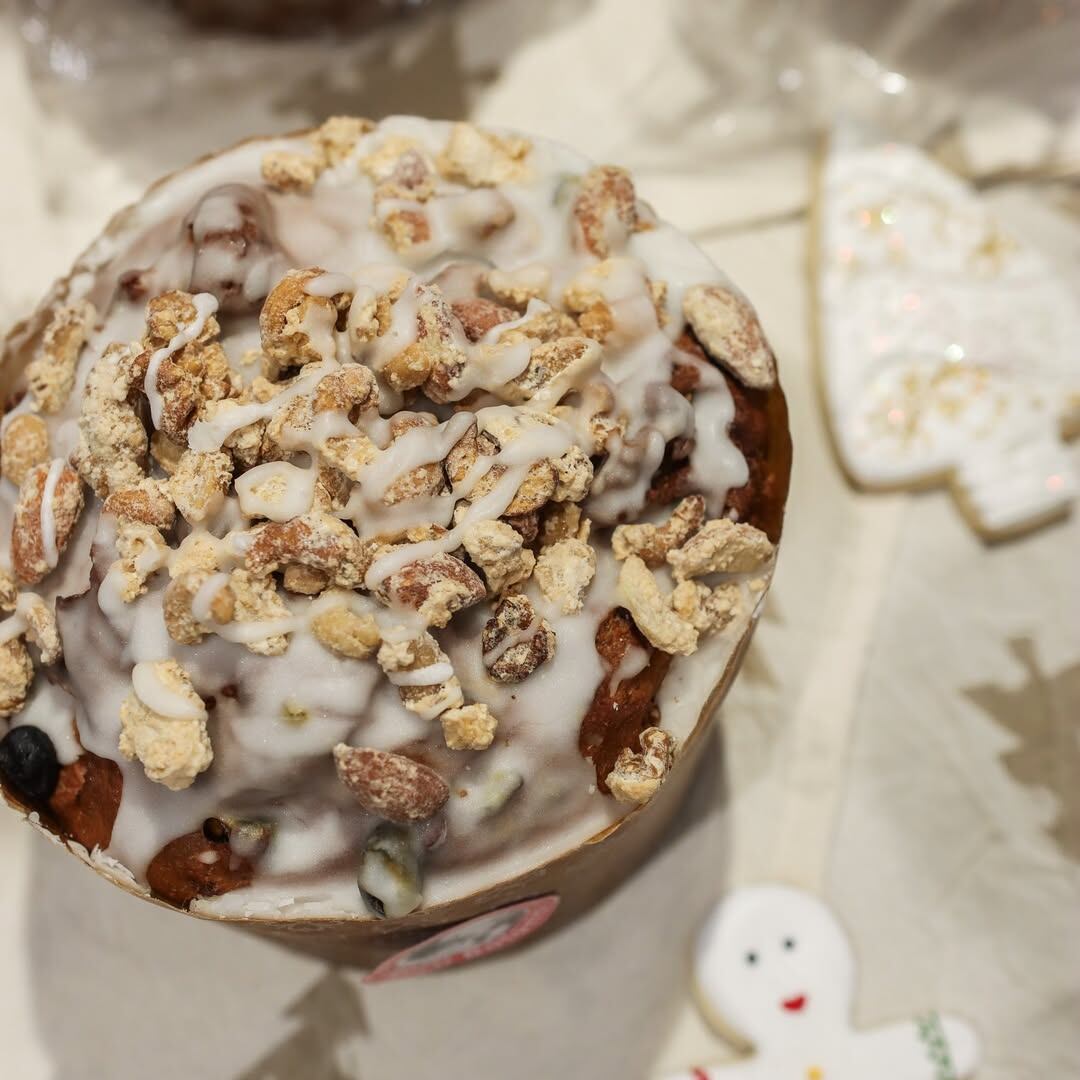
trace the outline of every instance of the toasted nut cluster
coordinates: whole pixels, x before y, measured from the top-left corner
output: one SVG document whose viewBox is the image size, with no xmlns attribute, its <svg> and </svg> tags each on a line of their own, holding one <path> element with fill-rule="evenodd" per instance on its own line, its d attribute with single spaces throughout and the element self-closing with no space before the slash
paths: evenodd
<svg viewBox="0 0 1080 1080">
<path fill-rule="evenodd" d="M 324 598 L 332 604 L 312 618 L 311 625 L 312 632 L 321 643 L 339 654 L 356 659 L 365 659 L 374 654 L 380 643 L 380 634 L 378 625 L 373 615 L 355 611 L 349 606 L 354 594 L 342 591 L 339 603 L 332 603 L 333 593 L 324 594 Z"/>
<path fill-rule="evenodd" d="M 484 626 L 481 638 L 485 666 L 493 679 L 505 683 L 521 682 L 556 654 L 556 633 L 546 620 L 538 619 L 531 601 L 523 595 L 513 595 L 505 598 L 497 605 L 492 616 Z"/>
<path fill-rule="evenodd" d="M 629 236 L 638 226 L 637 200 L 632 180 L 628 172 L 615 166 L 599 166 L 592 169 L 582 178 L 579 193 L 574 204 L 573 213 L 584 246 L 591 254 L 603 259 L 623 248 Z"/>
<path fill-rule="evenodd" d="M 27 367 L 26 374 L 30 392 L 37 408 L 46 413 L 55 413 L 61 410 L 69 399 L 74 387 L 78 358 L 97 317 L 94 307 L 86 301 L 78 301 L 56 310 L 44 332 L 38 353 Z"/>
<path fill-rule="evenodd" d="M 647 523 L 616 526 L 612 536 L 612 548 L 616 559 L 624 559 L 632 555 L 639 555 L 648 566 L 655 568 L 664 564 L 670 551 L 680 547 L 701 528 L 705 520 L 705 501 L 701 495 L 693 495 L 684 499 L 676 506 L 667 522 L 660 526 Z"/>
<path fill-rule="evenodd" d="M 18 607 L 19 613 L 26 621 L 27 627 L 25 634 L 26 640 L 35 645 L 39 651 L 41 662 L 45 665 L 52 665 L 62 657 L 62 645 L 53 607 L 36 594 L 25 593 L 21 595 Z"/>
<path fill-rule="evenodd" d="M 331 581 L 343 588 L 356 588 L 361 584 L 370 556 L 355 533 L 340 520 L 324 512 L 315 511 L 282 523 L 271 522 L 252 530 L 253 539 L 246 553 L 246 568 L 255 575 L 266 576 L 293 563 L 326 573 Z"/>
<path fill-rule="evenodd" d="M 168 492 L 168 486 L 159 480 L 147 478 L 134 485 L 111 493 L 103 504 L 103 512 L 115 515 L 120 521 L 137 522 L 152 526 L 164 534 L 173 528 L 177 508 Z"/>
<path fill-rule="evenodd" d="M 471 343 L 476 343 L 496 326 L 515 320 L 518 316 L 518 311 L 482 297 L 452 301 L 451 308 L 454 315 L 461 325 L 466 336 Z"/>
<path fill-rule="evenodd" d="M 79 422 L 79 445 L 71 460 L 81 476 L 99 498 L 105 499 L 112 491 L 133 486 L 145 477 L 148 461 L 148 441 L 145 428 L 129 397 L 133 394 L 138 358 L 143 355 L 135 346 L 114 344 L 109 346 L 88 374 Z"/>
<path fill-rule="evenodd" d="M 759 569 L 773 556 L 774 546 L 763 532 L 748 524 L 733 522 L 727 519 L 717 519 L 708 522 L 679 548 L 668 552 L 667 559 L 678 580 L 702 576 L 712 573 L 744 573 Z"/>
<path fill-rule="evenodd" d="M 630 613 L 642 634 L 658 649 L 666 653 L 689 655 L 696 651 L 698 643 L 698 631 L 675 612 L 669 599 L 664 595 L 656 578 L 643 561 L 637 556 L 629 556 L 622 565 L 618 585 L 618 597 Z"/>
<path fill-rule="evenodd" d="M 683 301 L 684 314 L 694 333 L 711 358 L 719 362 L 748 387 L 755 389 L 769 389 L 776 384 L 776 363 L 753 309 L 743 296 L 731 289 L 715 284 L 692 286 L 685 294 Z"/>
<path fill-rule="evenodd" d="M 117 529 L 116 546 L 119 557 L 109 572 L 119 576 L 119 596 L 124 603 L 130 603 L 146 592 L 148 580 L 169 561 L 170 550 L 159 530 L 150 524 L 122 521 Z"/>
<path fill-rule="evenodd" d="M 506 589 L 527 579 L 532 574 L 536 561 L 535 555 L 525 547 L 523 537 L 507 523 L 500 521 L 485 521 L 471 526 L 466 530 L 463 540 L 463 545 L 469 557 L 481 570 L 487 583 L 488 594 L 494 596 L 501 595 Z"/>
<path fill-rule="evenodd" d="M 516 310 L 525 310 L 531 300 L 542 300 L 547 297 L 551 284 L 551 271 L 541 263 L 511 271 L 494 268 L 485 275 L 484 286 L 497 303 Z"/>
<path fill-rule="evenodd" d="M 583 540 L 575 539 L 560 540 L 543 550 L 537 560 L 534 577 L 543 595 L 566 615 L 582 610 L 585 594 L 595 574 L 596 568 L 596 557 L 591 547 Z"/>
<path fill-rule="evenodd" d="M 446 747 L 455 750 L 483 750 L 491 745 L 498 723 L 487 704 L 478 703 L 446 710 L 439 718 L 442 726 Z"/>
<path fill-rule="evenodd" d="M 327 296 L 316 294 L 308 290 L 318 287 L 312 284 L 327 276 L 323 269 L 315 267 L 289 272 L 273 287 L 266 299 L 260 317 L 261 344 L 264 357 L 272 364 L 271 373 L 274 378 L 282 370 L 329 358 L 335 354 L 334 333 L 339 319 L 351 303 L 353 293 L 344 291 Z"/>
<path fill-rule="evenodd" d="M 535 404 L 554 404 L 577 383 L 599 369 L 603 351 L 597 342 L 585 336 L 568 336 L 555 339 L 534 349 L 525 370 L 509 382 L 501 392 L 506 401 L 517 404 L 529 401 Z"/>
<path fill-rule="evenodd" d="M 11 547 L 12 565 L 17 579 L 23 584 L 34 585 L 43 580 L 57 564 L 69 541 L 83 507 L 83 490 L 78 474 L 69 466 L 59 460 L 53 463 L 35 466 L 27 475 L 21 485 L 12 528 Z"/>
<path fill-rule="evenodd" d="M 19 636 L 0 643 L 0 717 L 5 718 L 15 715 L 24 707 L 29 689 L 34 679 L 34 670 L 31 658 L 25 646 Z"/>
<path fill-rule="evenodd" d="M 461 706 L 464 701 L 459 681 L 452 671 L 448 658 L 432 635 L 426 632 L 419 635 L 384 639 L 377 654 L 377 663 L 398 688 L 399 696 L 406 708 L 427 719 L 433 719 L 446 710 Z"/>
<path fill-rule="evenodd" d="M 465 563 L 449 554 L 438 554 L 408 564 L 386 578 L 375 591 L 376 597 L 385 603 L 404 606 L 415 611 L 425 625 L 440 627 L 446 626 L 455 613 L 484 599 L 486 592 L 483 582 Z"/>
<path fill-rule="evenodd" d="M 677 584 L 671 595 L 672 608 L 680 617 L 689 623 L 702 635 L 722 630 L 731 622 L 743 613 L 744 608 L 739 587 L 733 583 L 727 583 L 711 589 L 699 582 L 687 580 Z"/>
<path fill-rule="evenodd" d="M 19 487 L 31 469 L 50 460 L 48 429 L 44 420 L 34 413 L 20 413 L 11 418 L 0 437 L 0 464 L 4 476 Z"/>
<path fill-rule="evenodd" d="M 191 570 L 174 577 L 166 588 L 163 600 L 164 623 L 171 638 L 181 644 L 189 645 L 198 644 L 212 629 L 210 625 L 200 621 L 193 609 L 196 598 L 211 579 L 217 576 L 208 570 Z M 226 579 L 221 582 L 211 595 L 206 597 L 206 611 L 217 625 L 231 622 L 236 610 L 236 596 Z"/>
<path fill-rule="evenodd" d="M 232 457 L 222 451 L 210 451 L 204 452 L 188 450 L 182 454 L 167 485 L 168 494 L 185 520 L 192 524 L 203 523 L 220 509 L 232 481 L 233 471 Z"/>
<path fill-rule="evenodd" d="M 542 550 L 561 540 L 574 539 L 584 542 L 588 540 L 592 524 L 583 515 L 581 508 L 573 503 L 553 503 L 544 508 L 543 515 L 538 525 L 537 543 Z"/>
<path fill-rule="evenodd" d="M 407 137 L 394 135 L 389 137 L 371 154 L 360 160 L 360 167 L 376 184 L 374 197 L 376 204 L 383 199 L 413 200 L 419 202 L 427 201 L 435 193 L 435 174 L 432 164 L 419 142 Z"/>
<path fill-rule="evenodd" d="M 659 789 L 672 765 L 674 758 L 673 742 L 669 733 L 657 727 L 650 727 L 641 732 L 639 739 L 641 753 L 624 748 L 620 753 L 611 772 L 607 776 L 605 781 L 611 793 L 619 802 L 643 804 L 649 801 Z"/>
<path fill-rule="evenodd" d="M 244 624 L 277 623 L 289 619 L 290 613 L 271 579 L 261 577 L 242 569 L 231 571 L 229 578 L 229 588 L 235 598 L 233 621 Z M 277 656 L 283 654 L 288 647 L 287 631 L 274 633 L 255 640 L 245 639 L 244 643 L 251 652 L 266 656 Z"/>
<path fill-rule="evenodd" d="M 127 759 L 141 761 L 148 778 L 177 792 L 189 787 L 197 775 L 209 767 L 213 759 L 213 752 L 206 726 L 207 714 L 204 702 L 195 691 L 189 675 L 175 660 L 136 664 L 133 691 L 121 705 L 119 750 Z"/>
<path fill-rule="evenodd" d="M 531 149 L 529 141 L 518 136 L 501 137 L 466 123 L 455 123 L 447 145 L 437 161 L 440 173 L 449 180 L 461 182 L 471 187 L 487 187 L 523 179 L 527 173 L 526 160 Z"/>
<path fill-rule="evenodd" d="M 423 386 L 426 394 L 434 401 L 447 401 L 457 379 L 466 364 L 466 357 L 457 335 L 453 312 L 437 287 L 419 287 L 417 292 L 416 339 L 388 362 L 381 373 L 393 390 L 403 391 Z"/>
<path fill-rule="evenodd" d="M 358 748 L 339 744 L 332 750 L 338 777 L 365 810 L 381 818 L 402 824 L 424 821 L 434 816 L 449 798 L 449 788 L 445 780 L 434 770 L 406 756 L 372 748 Z"/>
<path fill-rule="evenodd" d="M 281 192 L 306 193 L 310 192 L 321 173 L 344 162 L 352 153 L 359 139 L 375 127 L 371 121 L 361 118 L 340 116 L 330 118 L 310 135 L 311 153 L 288 150 L 270 151 L 263 156 L 261 167 L 263 180 L 271 187 Z"/>
</svg>

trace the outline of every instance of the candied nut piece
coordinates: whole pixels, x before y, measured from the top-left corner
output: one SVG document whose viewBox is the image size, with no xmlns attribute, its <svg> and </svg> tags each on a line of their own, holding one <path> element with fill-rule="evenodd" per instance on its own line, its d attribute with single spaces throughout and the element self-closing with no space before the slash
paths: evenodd
<svg viewBox="0 0 1080 1080">
<path fill-rule="evenodd" d="M 684 499 L 676 506 L 667 522 L 659 526 L 648 523 L 616 526 L 612 536 L 612 548 L 615 558 L 621 560 L 633 555 L 639 555 L 649 567 L 654 568 L 663 565 L 670 551 L 680 547 L 703 526 L 705 518 L 705 502 L 703 496 L 694 494 Z"/>
<path fill-rule="evenodd" d="M 477 342 L 494 327 L 518 319 L 518 312 L 495 302 L 481 297 L 472 297 L 451 302 L 451 310 L 460 323 L 467 339 L 473 343 Z"/>
<path fill-rule="evenodd" d="M 673 610 L 702 634 L 721 630 L 742 612 L 743 608 L 739 586 L 733 583 L 727 583 L 711 589 L 696 581 L 686 580 L 677 584 L 671 596 Z"/>
<path fill-rule="evenodd" d="M 531 601 L 525 595 L 513 595 L 505 598 L 497 605 L 492 616 L 484 626 L 481 637 L 484 664 L 492 678 L 503 683 L 520 682 L 555 655 L 557 634 L 546 620 L 538 619 Z"/>
<path fill-rule="evenodd" d="M 630 234 L 638 227 L 638 216 L 635 190 L 629 172 L 616 166 L 602 165 L 593 168 L 582 177 L 580 190 L 573 207 L 573 215 L 585 248 L 595 256 L 602 259 L 623 248 Z"/>
<path fill-rule="evenodd" d="M 776 362 L 753 308 L 746 299 L 736 292 L 718 284 L 694 285 L 686 291 L 683 301 L 683 313 L 694 333 L 710 357 L 731 371 L 744 385 L 756 389 L 769 389 L 776 384 Z"/>
<path fill-rule="evenodd" d="M 477 703 L 447 710 L 439 717 L 443 730 L 445 744 L 451 750 L 483 750 L 491 745 L 498 725 L 497 718 L 492 714 L 488 705 L 483 703 Z"/>
<path fill-rule="evenodd" d="M 396 253 L 403 254 L 418 246 L 428 243 L 432 236 L 430 222 L 426 213 L 421 209 L 395 207 L 380 216 L 383 234 Z"/>
<path fill-rule="evenodd" d="M 30 656 L 22 640 L 17 636 L 0 643 L 0 717 L 5 718 L 13 716 L 21 710 L 25 704 L 28 691 L 33 681 L 34 671 Z"/>
<path fill-rule="evenodd" d="M 229 454 L 222 451 L 200 451 L 188 450 L 181 457 L 173 474 L 167 482 L 167 489 L 176 507 L 190 524 L 201 524 L 220 509 L 232 480 L 233 461 Z"/>
<path fill-rule="evenodd" d="M 265 183 L 276 191 L 292 193 L 309 193 L 323 170 L 322 164 L 314 157 L 299 151 L 284 150 L 266 151 L 261 161 L 261 176 Z"/>
<path fill-rule="evenodd" d="M 4 428 L 0 442 L 0 462 L 4 476 L 19 487 L 31 469 L 50 460 L 48 427 L 43 419 L 34 413 L 22 413 L 12 417 Z"/>
<path fill-rule="evenodd" d="M 467 123 L 460 122 L 454 124 L 449 141 L 438 158 L 437 165 L 442 176 L 449 180 L 463 183 L 471 187 L 489 187 L 524 179 L 527 175 L 526 159 L 531 149 L 531 142 L 519 136 L 501 137 Z"/>
<path fill-rule="evenodd" d="M 464 703 L 459 679 L 454 675 L 448 658 L 432 635 L 426 631 L 418 635 L 385 635 L 377 655 L 377 662 L 389 679 L 398 689 L 399 696 L 405 708 L 426 719 L 433 719 L 446 710 L 456 708 Z"/>
<path fill-rule="evenodd" d="M 441 553 L 413 561 L 386 577 L 374 591 L 376 597 L 389 606 L 401 606 L 413 609 L 425 624 L 440 627 L 446 626 L 455 613 L 484 599 L 486 595 L 484 584 L 476 573 L 461 560 L 449 554 Z"/>
<path fill-rule="evenodd" d="M 258 576 L 246 570 L 237 569 L 230 572 L 228 584 L 235 600 L 232 612 L 234 623 L 243 625 L 245 633 L 241 639 L 250 652 L 265 656 L 279 656 L 288 649 L 288 634 L 292 630 L 287 625 L 291 613 L 276 589 L 273 579 Z M 252 640 L 254 634 L 261 629 L 257 624 L 268 623 L 268 628 L 279 629 L 286 624 L 282 631 Z"/>
<path fill-rule="evenodd" d="M 713 573 L 739 573 L 757 570 L 773 556 L 774 548 L 765 533 L 752 526 L 722 518 L 709 521 L 680 548 L 668 552 L 667 559 L 673 570 L 677 580 L 698 577 Z"/>
<path fill-rule="evenodd" d="M 119 557 L 110 569 L 110 577 L 117 574 L 116 593 L 124 603 L 129 603 L 146 592 L 148 579 L 168 562 L 171 552 L 158 529 L 140 522 L 122 522 L 117 531 L 116 546 Z"/>
<path fill-rule="evenodd" d="M 197 775 L 209 767 L 214 757 L 206 726 L 207 714 L 205 704 L 194 688 L 187 672 L 174 660 L 138 663 L 132 671 L 133 691 L 122 703 L 120 713 L 121 726 L 119 749 L 126 758 L 140 761 L 148 778 L 177 792 L 189 787 Z"/>
<path fill-rule="evenodd" d="M 484 279 L 484 285 L 488 292 L 498 303 L 514 309 L 525 310 L 532 299 L 543 300 L 548 294 L 551 284 L 551 273 L 548 267 L 538 263 L 511 271 L 494 268 L 487 273 Z"/>
<path fill-rule="evenodd" d="M 555 501 L 576 503 L 582 501 L 590 491 L 594 475 L 594 467 L 588 456 L 578 447 L 574 446 L 552 462 L 556 473 L 556 486 L 552 496 Z"/>
<path fill-rule="evenodd" d="M 580 387 L 599 369 L 603 354 L 602 347 L 595 341 L 585 336 L 567 336 L 536 346 L 525 369 L 499 390 L 500 397 L 514 405 L 528 401 L 535 405 L 556 405 L 566 393 Z"/>
<path fill-rule="evenodd" d="M 449 785 L 434 769 L 403 755 L 372 748 L 360 748 L 339 744 L 332 749 L 337 775 L 365 810 L 379 817 L 401 824 L 424 821 L 434 816 L 449 799 Z"/>
<path fill-rule="evenodd" d="M 433 168 L 422 147 L 416 140 L 401 135 L 391 135 L 384 140 L 377 150 L 360 161 L 360 168 L 376 182 L 375 197 L 376 202 L 386 198 L 413 200 L 425 203 L 435 192 L 435 177 Z"/>
<path fill-rule="evenodd" d="M 642 731 L 639 740 L 641 748 L 640 754 L 625 747 L 617 758 L 613 769 L 606 778 L 607 785 L 612 795 L 620 802 L 642 804 L 648 802 L 658 791 L 674 761 L 674 749 L 671 734 L 654 726 Z"/>
<path fill-rule="evenodd" d="M 328 167 L 333 167 L 342 163 L 351 155 L 359 139 L 364 135 L 374 130 L 376 124 L 368 118 L 342 115 L 330 117 L 311 133 L 309 137 L 320 160 Z"/>
<path fill-rule="evenodd" d="M 360 364 L 346 364 L 333 373 L 320 380 L 315 389 L 312 406 L 313 412 L 340 411 L 350 417 L 378 408 L 379 399 L 378 387 L 370 369 Z"/>
<path fill-rule="evenodd" d="M 537 560 L 534 575 L 543 595 L 565 614 L 572 614 L 582 609 L 586 591 L 596 571 L 596 557 L 591 547 L 580 539 L 563 539 L 544 549 Z"/>
<path fill-rule="evenodd" d="M 166 475 L 171 476 L 175 471 L 181 457 L 186 450 L 186 446 L 176 442 L 160 431 L 154 431 L 150 439 L 150 456 Z M 217 402 L 208 403 L 208 408 L 204 412 L 205 417 L 212 415 L 214 410 L 226 407 L 240 407 L 230 399 Z"/>
<path fill-rule="evenodd" d="M 333 582 L 342 588 L 351 589 L 360 586 L 371 556 L 356 534 L 343 522 L 327 513 L 314 511 L 283 523 L 271 522 L 252 530 L 253 539 L 246 552 L 245 561 L 247 569 L 256 575 L 265 576 L 292 564 L 299 564 L 328 574 Z"/>
<path fill-rule="evenodd" d="M 324 591 L 329 584 L 330 578 L 328 574 L 299 564 L 294 564 L 286 567 L 283 572 L 282 583 L 286 591 L 296 594 L 314 596 Z"/>
<path fill-rule="evenodd" d="M 423 286 L 417 290 L 416 339 L 389 361 L 380 373 L 394 390 L 402 391 L 422 386 L 426 395 L 433 401 L 444 402 L 450 399 L 457 381 L 468 360 L 463 347 L 464 339 L 451 309 L 437 286 Z"/>
<path fill-rule="evenodd" d="M 388 505 L 394 505 L 412 499 L 439 494 L 444 489 L 445 481 L 441 463 L 435 460 L 407 470 L 396 477 L 384 490 L 381 500 Z M 392 417 L 389 423 L 393 443 L 415 428 L 436 427 L 438 422 L 434 415 L 427 413 L 406 413 L 402 412 Z"/>
<path fill-rule="evenodd" d="M 342 591 L 338 602 L 334 603 L 328 600 L 334 593 L 323 594 L 330 605 L 311 619 L 311 630 L 318 641 L 341 655 L 357 659 L 365 659 L 373 655 L 380 643 L 380 634 L 378 624 L 372 614 L 354 611 L 350 605 L 355 599 L 355 594 Z"/>
<path fill-rule="evenodd" d="M 12 526 L 11 549 L 12 566 L 18 581 L 32 586 L 43 580 L 57 565 L 66 548 L 83 507 L 82 485 L 77 473 L 60 458 L 51 463 L 37 466 L 28 473 L 20 488 Z"/>
<path fill-rule="evenodd" d="M 538 546 L 542 550 L 553 545 L 561 540 L 572 539 L 587 541 L 590 533 L 590 521 L 584 518 L 580 506 L 573 503 L 553 503 L 544 508 L 543 517 L 540 523 L 538 535 Z"/>
<path fill-rule="evenodd" d="M 56 413 L 66 404 L 74 387 L 78 357 L 96 320 L 96 311 L 91 303 L 81 300 L 57 309 L 43 334 L 40 346 L 33 360 L 27 365 L 26 376 L 30 393 L 37 407 L 45 413 Z"/>
<path fill-rule="evenodd" d="M 500 595 L 510 586 L 525 580 L 532 574 L 536 561 L 534 554 L 524 546 L 523 537 L 509 524 L 499 521 L 483 521 L 470 526 L 465 531 L 463 539 L 464 549 L 472 560 L 482 570 L 490 595 Z"/>
<path fill-rule="evenodd" d="M 177 907 L 186 908 L 197 898 L 217 896 L 250 885 L 254 876 L 254 868 L 249 860 L 230 848 L 229 843 L 211 841 L 201 829 L 171 840 L 151 861 L 146 872 L 147 883 L 155 896 Z"/>
<path fill-rule="evenodd" d="M 66 838 L 71 838 L 91 852 L 97 848 L 106 849 L 109 845 L 123 789 L 123 776 L 117 763 L 84 750 L 77 760 L 61 767 L 56 786 L 49 800 L 49 809 L 57 819 Z"/>
<path fill-rule="evenodd" d="M 135 346 L 114 344 L 109 346 L 88 373 L 79 421 L 79 445 L 72 457 L 72 463 L 97 496 L 104 499 L 110 492 L 134 485 L 146 475 L 148 442 L 145 428 L 134 407 L 128 400 L 132 387 L 131 371 L 140 350 Z"/>
<path fill-rule="evenodd" d="M 198 644 L 213 628 L 207 623 L 211 618 L 217 625 L 232 621 L 236 608 L 236 597 L 226 575 L 204 570 L 191 570 L 173 578 L 165 590 L 163 601 L 163 615 L 166 628 L 171 638 L 181 644 L 190 645 Z"/>
<path fill-rule="evenodd" d="M 168 493 L 168 485 L 161 480 L 146 478 L 136 485 L 112 492 L 106 499 L 103 506 L 104 512 L 113 514 L 122 521 L 140 522 L 154 527 L 164 533 L 171 529 L 175 521 L 176 507 Z"/>
<path fill-rule="evenodd" d="M 639 630 L 657 649 L 667 653 L 689 655 L 697 651 L 698 633 L 695 627 L 675 613 L 668 599 L 664 596 L 654 575 L 638 556 L 629 556 L 621 567 L 618 585 L 618 594 L 622 603 L 631 614 Z"/>
<path fill-rule="evenodd" d="M 9 612 L 15 609 L 18 597 L 18 587 L 14 577 L 8 570 L 0 566 L 0 610 Z"/>
<path fill-rule="evenodd" d="M 62 644 L 52 604 L 33 593 L 28 593 L 21 596 L 18 610 L 28 625 L 25 634 L 27 640 L 38 648 L 42 665 L 52 665 L 62 657 Z"/>
<path fill-rule="evenodd" d="M 280 370 L 332 358 L 336 355 L 334 332 L 342 313 L 346 312 L 352 300 L 352 291 L 342 289 L 329 295 L 321 295 L 327 282 L 334 288 L 337 277 L 318 267 L 287 272 L 271 290 L 264 303 L 260 316 L 261 347 L 265 358 Z"/>
</svg>

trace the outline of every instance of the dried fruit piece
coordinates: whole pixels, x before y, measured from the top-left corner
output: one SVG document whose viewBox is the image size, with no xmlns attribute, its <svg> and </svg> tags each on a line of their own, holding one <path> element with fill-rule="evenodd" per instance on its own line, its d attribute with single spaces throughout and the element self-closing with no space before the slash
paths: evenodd
<svg viewBox="0 0 1080 1080">
<path fill-rule="evenodd" d="M 723 519 L 715 519 L 708 522 L 680 548 L 669 552 L 666 557 L 678 580 L 702 576 L 712 573 L 737 573 L 757 570 L 773 557 L 774 547 L 765 534 L 752 526 Z"/>
<path fill-rule="evenodd" d="M 415 833 L 396 825 L 380 824 L 368 837 L 360 860 L 357 881 L 363 899 L 373 914 L 380 918 L 399 918 L 415 910 L 422 902 L 422 885 L 419 844 Z"/>
<path fill-rule="evenodd" d="M 43 580 L 57 565 L 66 548 L 83 507 L 82 485 L 77 473 L 60 458 L 50 464 L 37 466 L 29 472 L 20 488 L 12 529 L 11 548 L 12 565 L 17 579 L 24 584 L 33 585 Z"/>
<path fill-rule="evenodd" d="M 89 851 L 108 848 L 123 789 L 123 776 L 119 767 L 115 762 L 84 750 L 78 760 L 60 768 L 58 781 L 49 802 L 49 809 L 58 821 L 65 835 L 81 844 Z"/>
<path fill-rule="evenodd" d="M 486 703 L 476 703 L 447 710 L 439 718 L 443 729 L 445 745 L 451 750 L 483 750 L 492 744 L 498 721 Z"/>
<path fill-rule="evenodd" d="M 254 876 L 254 869 L 250 861 L 233 851 L 228 843 L 209 840 L 200 829 L 170 841 L 151 861 L 147 869 L 147 880 L 153 895 L 177 907 L 186 908 L 199 897 L 213 897 L 250 885 Z"/>
<path fill-rule="evenodd" d="M 639 739 L 641 750 L 640 754 L 625 747 L 616 760 L 614 767 L 605 780 L 612 795 L 620 802 L 640 804 L 648 802 L 658 791 L 672 765 L 674 757 L 673 741 L 669 733 L 657 727 L 649 727 L 642 732 Z"/>
<path fill-rule="evenodd" d="M 538 618 L 532 603 L 525 595 L 513 595 L 505 598 L 496 607 L 492 616 L 484 626 L 481 637 L 484 664 L 492 678 L 503 683 L 521 682 L 556 654 L 556 634 L 548 622 Z"/>
<path fill-rule="evenodd" d="M 21 485 L 26 476 L 33 468 L 50 460 L 48 427 L 43 419 L 34 413 L 20 413 L 13 417 L 6 425 L 0 438 L 0 462 L 4 476 L 17 486 Z"/>
<path fill-rule="evenodd" d="M 43 334 L 38 352 L 26 368 L 26 376 L 30 392 L 38 408 L 45 413 L 56 413 L 67 403 L 74 386 L 79 354 L 95 322 L 96 312 L 91 303 L 80 300 L 56 310 Z"/>
<path fill-rule="evenodd" d="M 0 740 L 0 777 L 21 797 L 33 805 L 43 805 L 53 793 L 57 785 L 60 769 L 54 745 L 49 736 L 41 729 L 28 724 L 14 727 Z"/>
<path fill-rule="evenodd" d="M 585 593 L 595 574 L 596 566 L 596 557 L 591 547 L 580 539 L 563 539 L 543 550 L 536 563 L 534 576 L 544 596 L 558 607 L 565 614 L 573 614 L 583 607 Z"/>
<path fill-rule="evenodd" d="M 440 810 L 449 797 L 449 788 L 445 780 L 431 768 L 406 756 L 372 748 L 360 748 L 339 744 L 332 751 L 339 778 L 369 813 L 402 824 L 427 820 Z"/>
<path fill-rule="evenodd" d="M 683 312 L 694 333 L 710 357 L 726 367 L 746 386 L 757 389 L 768 389 L 776 384 L 776 362 L 752 307 L 740 293 L 717 284 L 691 286 L 686 292 L 683 301 Z"/>
<path fill-rule="evenodd" d="M 624 559 L 632 555 L 638 555 L 651 569 L 663 565 L 669 552 L 682 546 L 705 522 L 705 499 L 700 495 L 692 495 L 682 500 L 675 508 L 667 521 L 659 526 L 648 523 L 616 526 L 612 536 L 612 549 L 616 559 Z"/>
<path fill-rule="evenodd" d="M 121 705 L 119 750 L 127 759 L 141 761 L 148 778 L 177 792 L 189 787 L 197 775 L 209 767 L 214 757 L 206 727 L 207 713 L 204 703 L 194 689 L 189 675 L 175 660 L 137 663 L 132 673 L 133 691 Z"/>
<path fill-rule="evenodd" d="M 692 625 L 675 613 L 668 599 L 664 596 L 654 575 L 638 556 L 629 556 L 623 564 L 619 575 L 618 592 L 621 601 L 630 613 L 642 634 L 657 648 L 667 653 L 689 655 L 697 650 L 698 633 Z"/>
</svg>

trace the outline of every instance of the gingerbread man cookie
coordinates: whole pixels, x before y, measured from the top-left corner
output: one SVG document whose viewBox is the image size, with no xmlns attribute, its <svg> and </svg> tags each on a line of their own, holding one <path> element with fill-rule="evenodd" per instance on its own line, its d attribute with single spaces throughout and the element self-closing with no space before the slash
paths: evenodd
<svg viewBox="0 0 1080 1080">
<path fill-rule="evenodd" d="M 753 1043 L 753 1056 L 729 1065 L 692 1069 L 668 1080 L 961 1080 L 974 1074 L 978 1053 L 977 1035 L 965 1021 L 930 1012 L 917 1019 L 859 1032 L 852 1027 L 851 1016 L 856 971 L 851 943 L 829 908 L 810 894 L 782 885 L 764 885 L 737 889 L 715 908 L 699 935 L 694 956 L 694 974 L 701 1008 L 719 1027 Z"/>
<path fill-rule="evenodd" d="M 994 540 L 1025 531 L 1065 513 L 1080 491 L 1075 458 L 1065 441 L 1080 430 L 1080 301 L 1040 253 L 1004 231 L 973 189 L 914 147 L 872 139 L 851 129 L 834 132 L 823 160 L 817 221 L 820 347 L 825 405 L 838 452 L 849 475 L 861 487 L 886 489 L 948 482 L 966 516 L 981 534 Z"/>
</svg>

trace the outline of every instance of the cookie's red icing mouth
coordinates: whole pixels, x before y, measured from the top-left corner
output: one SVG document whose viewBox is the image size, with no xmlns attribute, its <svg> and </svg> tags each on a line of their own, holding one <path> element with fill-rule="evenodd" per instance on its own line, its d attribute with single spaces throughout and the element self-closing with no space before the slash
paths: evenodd
<svg viewBox="0 0 1080 1080">
<path fill-rule="evenodd" d="M 802 994 L 783 1000 L 781 1003 L 783 1009 L 790 1012 L 798 1012 L 803 1010 L 807 1002 L 806 995 Z"/>
</svg>

